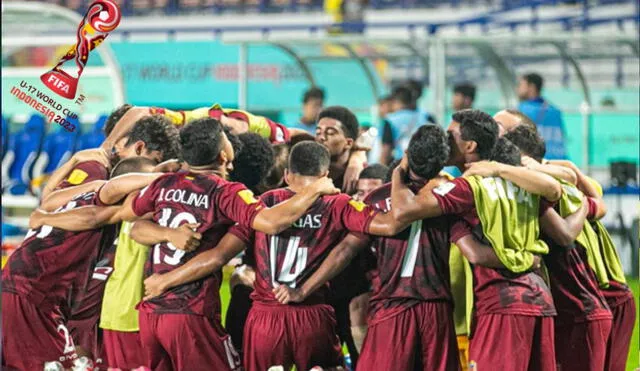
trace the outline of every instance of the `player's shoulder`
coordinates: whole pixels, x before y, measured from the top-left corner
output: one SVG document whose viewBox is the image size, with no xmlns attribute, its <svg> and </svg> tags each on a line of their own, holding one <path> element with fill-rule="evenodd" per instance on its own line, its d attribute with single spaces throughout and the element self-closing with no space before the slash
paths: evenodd
<svg viewBox="0 0 640 371">
<path fill-rule="evenodd" d="M 391 182 L 382 185 L 370 192 L 364 200 L 365 204 L 372 204 L 390 197 L 391 193 Z"/>
<path fill-rule="evenodd" d="M 451 180 L 444 178 L 440 179 L 440 184 L 433 188 L 432 192 L 436 195 L 441 196 L 445 196 L 454 190 L 459 191 L 463 191 L 468 190 L 470 186 L 469 181 L 463 177 L 459 177 Z"/>
</svg>

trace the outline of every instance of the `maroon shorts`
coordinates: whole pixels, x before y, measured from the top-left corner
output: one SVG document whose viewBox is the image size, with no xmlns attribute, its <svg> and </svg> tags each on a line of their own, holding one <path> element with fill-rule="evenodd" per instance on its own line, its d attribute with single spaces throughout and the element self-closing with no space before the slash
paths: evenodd
<svg viewBox="0 0 640 371">
<path fill-rule="evenodd" d="M 264 371 L 273 366 L 283 366 L 285 370 L 289 370 L 294 364 L 298 370 L 308 370 L 315 366 L 326 368 L 335 367 L 344 363 L 337 335 L 335 331 L 336 321 L 332 308 L 327 305 L 297 306 L 285 305 L 278 305 L 270 306 L 254 302 L 247 319 L 244 335 L 244 362 L 246 371 Z"/>
<path fill-rule="evenodd" d="M 45 362 L 59 362 L 67 367 L 71 366 L 73 360 L 77 358 L 73 342 L 60 314 L 53 311 L 45 311 L 20 296 L 10 293 L 2 292 L 2 370 L 42 370 Z"/>
<path fill-rule="evenodd" d="M 164 314 L 148 313 L 140 311 L 139 315 L 140 337 L 144 353 L 145 365 L 155 371 L 172 370 L 176 371 L 187 370 L 191 371 L 226 370 L 241 370 L 241 360 L 234 348 L 230 338 L 223 329 L 220 323 L 203 316 L 187 314 Z"/>
<path fill-rule="evenodd" d="M 424 370 L 443 371 L 460 370 L 459 357 L 451 304 L 444 302 L 425 302 L 413 306 L 388 319 L 381 321 L 369 326 L 357 366 L 357 370 Z"/>
<path fill-rule="evenodd" d="M 488 314 L 477 316 L 473 336 L 470 340 L 469 357 L 469 371 L 495 370 L 508 371 L 536 370 L 537 371 L 556 370 L 555 348 L 554 341 L 554 322 L 553 317 L 538 317 L 518 315 Z"/>
<path fill-rule="evenodd" d="M 145 360 L 143 354 L 143 350 L 141 345 L 139 332 L 125 332 L 109 330 L 104 329 L 103 333 L 104 355 L 105 359 L 104 363 L 107 367 L 128 370 L 138 368 L 145 365 Z"/>
<path fill-rule="evenodd" d="M 98 327 L 101 312 L 102 302 L 106 280 L 95 279 L 90 279 L 85 291 L 75 297 L 70 317 L 67 323 L 71 334 L 76 345 L 91 353 L 97 366 L 101 366 L 104 356 L 103 352 L 102 335 Z"/>
<path fill-rule="evenodd" d="M 613 316 L 613 321 L 607 345 L 607 353 L 604 371 L 625 371 L 632 333 L 635 325 L 636 313 L 635 299 L 631 295 L 629 299 L 618 305 L 611 308 Z"/>
<path fill-rule="evenodd" d="M 564 371 L 599 371 L 604 369 L 606 354 L 606 347 L 607 341 L 611 328 L 611 320 L 597 320 L 579 323 L 564 325 L 556 325 L 555 330 L 555 348 L 557 359 L 558 369 Z"/>
</svg>

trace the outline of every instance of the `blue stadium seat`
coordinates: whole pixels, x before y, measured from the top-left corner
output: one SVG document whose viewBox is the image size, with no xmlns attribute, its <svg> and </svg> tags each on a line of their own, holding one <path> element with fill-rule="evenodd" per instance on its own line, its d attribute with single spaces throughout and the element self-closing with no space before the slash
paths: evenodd
<svg viewBox="0 0 640 371">
<path fill-rule="evenodd" d="M 25 194 L 28 190 L 30 181 L 32 178 L 32 167 L 40 152 L 45 132 L 45 121 L 43 117 L 38 115 L 32 115 L 21 130 L 9 137 L 7 152 L 2 162 L 3 175 L 8 175 L 3 177 L 2 182 L 3 193 L 8 189 L 11 194 L 18 195 Z"/>
<path fill-rule="evenodd" d="M 80 135 L 77 141 L 76 147 L 76 151 L 93 148 L 98 148 L 102 144 L 105 139 L 105 136 L 103 130 L 105 124 L 108 116 L 104 115 L 99 117 L 93 126 L 87 133 Z"/>
<path fill-rule="evenodd" d="M 56 125 L 50 133 L 45 136 L 40 155 L 33 169 L 33 179 L 45 174 L 50 174 L 56 169 L 63 164 L 70 158 L 74 151 L 80 127 L 78 120 L 67 117 L 66 120 L 76 127 L 76 131 L 70 132 L 61 126 Z"/>
<path fill-rule="evenodd" d="M 4 160 L 4 156 L 6 152 L 8 143 L 8 134 L 9 136 L 8 129 L 8 123 L 5 118 L 6 117 L 2 116 L 2 148 L 1 146 L 2 157 Z"/>
</svg>

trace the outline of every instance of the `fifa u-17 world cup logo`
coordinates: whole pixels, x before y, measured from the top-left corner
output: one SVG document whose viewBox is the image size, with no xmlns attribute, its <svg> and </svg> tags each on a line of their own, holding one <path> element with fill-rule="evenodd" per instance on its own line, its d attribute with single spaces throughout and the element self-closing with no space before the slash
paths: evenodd
<svg viewBox="0 0 640 371">
<path fill-rule="evenodd" d="M 88 61 L 89 53 L 100 45 L 108 35 L 112 31 L 118 26 L 121 19 L 121 13 L 117 4 L 112 0 L 96 0 L 90 6 L 79 26 L 77 32 L 77 39 L 76 43 L 61 59 L 59 63 L 48 72 L 41 76 L 41 81 L 50 89 L 59 95 L 68 99 L 74 99 L 76 94 L 79 79 Z M 62 70 L 62 64 L 74 58 L 77 69 L 77 76 L 75 77 Z"/>
</svg>

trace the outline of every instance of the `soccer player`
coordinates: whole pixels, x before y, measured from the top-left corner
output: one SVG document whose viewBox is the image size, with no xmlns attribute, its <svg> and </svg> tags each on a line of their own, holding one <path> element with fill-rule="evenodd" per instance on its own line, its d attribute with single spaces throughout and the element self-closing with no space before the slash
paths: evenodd
<svg viewBox="0 0 640 371">
<path fill-rule="evenodd" d="M 568 236 L 556 233 L 557 226 L 541 221 L 541 230 L 550 249 L 550 253 L 544 257 L 549 274 L 551 289 L 558 315 L 555 319 L 555 341 L 558 363 L 562 370 L 603 370 L 605 365 L 606 345 L 611 326 L 612 315 L 598 287 L 596 276 L 588 264 L 588 256 L 595 256 L 599 248 L 597 236 L 585 218 L 603 217 L 603 212 L 598 210 L 597 200 L 583 197 L 582 193 L 572 184 L 563 182 L 564 191 L 561 200 L 556 206 L 548 211 L 562 215 L 566 221 L 573 225 L 574 232 Z M 504 135 L 522 149 L 525 155 L 533 155 L 539 171 L 545 171 L 545 165 L 539 164 L 544 155 L 544 141 L 531 127 L 521 125 Z"/>
<path fill-rule="evenodd" d="M 317 268 L 331 248 L 345 235 L 348 230 L 381 234 L 394 234 L 401 226 L 394 222 L 389 214 L 378 214 L 372 209 L 342 194 L 335 196 L 327 196 L 317 201 L 289 228 L 279 233 L 266 234 L 258 231 L 254 233 L 242 227 L 234 227 L 214 250 L 205 252 L 183 267 L 164 275 L 150 277 L 145 282 L 145 290 L 154 295 L 168 288 L 207 276 L 217 270 L 246 246 L 253 243 L 256 262 L 256 275 L 255 290 L 252 296 L 254 302 L 245 326 L 244 343 L 244 353 L 245 367 L 249 370 L 265 370 L 272 366 L 281 365 L 288 369 L 294 364 L 301 370 L 306 370 L 314 366 L 331 367 L 341 365 L 342 357 L 335 330 L 335 321 L 331 308 L 326 304 L 328 288 L 320 291 L 300 306 L 280 306 L 271 290 L 282 285 L 298 286 Z M 290 187 L 267 192 L 260 197 L 268 205 L 280 205 L 306 189 L 310 185 L 327 176 L 330 164 L 330 155 L 326 148 L 314 142 L 302 142 L 294 146 L 289 157 L 289 166 L 286 177 Z"/>
<path fill-rule="evenodd" d="M 444 184 L 432 190 L 425 188 L 416 195 L 401 180 L 411 174 L 401 166 L 394 173 L 392 183 L 392 212 L 399 222 L 413 221 L 445 214 L 458 215 L 490 243 L 501 261 L 509 271 L 473 265 L 475 324 L 470 346 L 470 367 L 524 369 L 530 368 L 555 370 L 555 363 L 552 316 L 555 315 L 551 294 L 541 275 L 532 270 L 534 256 L 515 257 L 512 252 L 544 253 L 545 247 L 538 239 L 538 194 L 551 201 L 558 200 L 562 192 L 560 185 L 549 176 L 526 169 L 495 163 L 472 163 L 467 170 L 466 176 Z M 463 166 L 465 158 L 489 158 L 494 149 L 480 138 L 495 143 L 498 132 L 497 123 L 488 115 L 480 111 L 468 110 L 455 113 L 450 127 L 453 159 Z M 518 350 L 512 349 L 517 344 Z"/>
<path fill-rule="evenodd" d="M 356 188 L 356 192 L 353 198 L 359 201 L 363 201 L 370 192 L 384 184 L 386 176 L 389 170 L 389 167 L 379 164 L 372 164 L 374 165 L 367 166 L 360 175 Z"/>
<path fill-rule="evenodd" d="M 69 232 L 44 223 L 49 218 L 59 218 L 59 213 L 44 215 L 40 212 L 34 212 L 30 221 L 31 227 L 22 244 L 8 260 L 3 275 L 2 309 L 3 321 L 3 368 L 23 370 L 41 370 L 46 362 L 60 362 L 67 366 L 78 357 L 66 324 L 71 309 L 68 304 L 68 292 L 85 273 L 86 261 L 91 259 L 101 240 L 108 233 L 99 228 L 94 228 L 81 232 Z M 122 191 L 128 192 L 145 187 L 154 176 L 132 175 L 115 179 L 108 183 L 95 182 L 84 186 L 85 192 L 77 195 L 57 210 L 76 210 L 88 205 L 101 205 L 112 198 L 121 198 Z M 154 166 L 148 159 L 137 157 L 121 161 L 113 170 L 113 176 L 135 171 L 148 171 Z M 75 220 L 77 225 L 82 225 L 82 220 Z M 67 201 L 72 196 L 64 190 L 67 195 Z"/>
</svg>

